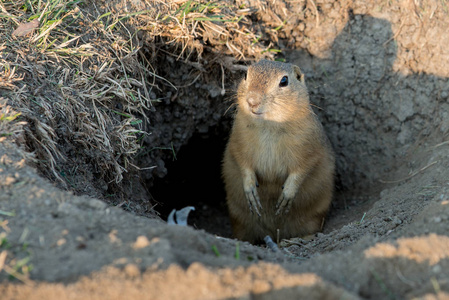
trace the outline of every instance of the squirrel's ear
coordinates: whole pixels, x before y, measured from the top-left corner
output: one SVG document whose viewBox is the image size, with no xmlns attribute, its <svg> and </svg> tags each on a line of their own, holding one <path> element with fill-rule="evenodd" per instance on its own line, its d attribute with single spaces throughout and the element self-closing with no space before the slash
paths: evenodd
<svg viewBox="0 0 449 300">
<path fill-rule="evenodd" d="M 305 78 L 304 74 L 303 74 L 298 66 L 294 65 L 293 64 L 293 69 L 296 75 L 296 77 L 300 82 L 305 83 Z"/>
</svg>

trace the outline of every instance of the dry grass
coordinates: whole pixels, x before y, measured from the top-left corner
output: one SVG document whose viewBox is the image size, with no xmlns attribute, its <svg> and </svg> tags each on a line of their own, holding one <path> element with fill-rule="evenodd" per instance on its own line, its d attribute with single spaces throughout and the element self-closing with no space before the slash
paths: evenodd
<svg viewBox="0 0 449 300">
<path fill-rule="evenodd" d="M 178 57 L 188 59 L 194 54 L 201 56 L 206 47 L 212 48 L 215 53 L 234 57 L 238 60 L 249 58 L 259 58 L 263 56 L 272 56 L 270 45 L 259 43 L 262 33 L 256 33 L 251 20 L 249 16 L 255 12 L 256 8 L 245 7 L 244 3 L 239 6 L 227 1 L 157 1 L 156 9 L 147 14 L 141 16 L 141 20 L 146 25 L 141 28 L 148 33 L 153 42 L 157 45 L 157 39 L 161 38 L 167 44 L 171 44 L 180 49 Z"/>
<path fill-rule="evenodd" d="M 138 61 L 139 47 L 133 44 L 133 39 L 125 40 L 118 25 L 113 29 L 78 6 L 80 1 L 52 0 L 49 1 L 14 1 L 1 3 L 0 39 L 0 88 L 11 92 L 3 92 L 10 100 L 11 104 L 18 108 L 31 126 L 25 127 L 28 147 L 35 152 L 41 165 L 40 170 L 47 170 L 56 178 L 65 183 L 58 164 L 66 159 L 67 154 L 61 148 L 61 144 L 72 144 L 74 148 L 95 151 L 95 164 L 105 177 L 117 183 L 121 181 L 130 159 L 140 148 L 139 139 L 144 133 L 138 128 L 142 120 L 134 116 L 145 117 L 145 112 L 152 104 L 149 96 L 146 67 Z M 13 31 L 30 24 L 34 20 L 39 20 L 35 29 L 26 34 L 11 35 Z"/>
</svg>

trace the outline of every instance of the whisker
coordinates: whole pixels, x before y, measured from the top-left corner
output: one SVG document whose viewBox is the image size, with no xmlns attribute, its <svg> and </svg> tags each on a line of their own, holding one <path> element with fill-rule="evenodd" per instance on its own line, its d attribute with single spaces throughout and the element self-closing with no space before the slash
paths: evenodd
<svg viewBox="0 0 449 300">
<path fill-rule="evenodd" d="M 227 114 L 227 113 L 233 106 L 237 106 L 237 102 L 236 104 L 235 102 L 231 104 L 226 110 L 223 115 L 223 116 Z"/>
<path fill-rule="evenodd" d="M 312 106 L 320 110 L 323 110 L 324 112 L 324 109 L 314 104 L 310 103 L 310 106 Z"/>
</svg>

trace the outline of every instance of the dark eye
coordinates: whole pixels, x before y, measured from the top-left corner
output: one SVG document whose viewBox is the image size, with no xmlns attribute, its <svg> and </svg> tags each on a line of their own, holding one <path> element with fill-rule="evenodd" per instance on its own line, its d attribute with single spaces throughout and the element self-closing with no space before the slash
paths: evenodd
<svg viewBox="0 0 449 300">
<path fill-rule="evenodd" d="M 284 87 L 288 85 L 288 76 L 284 76 L 281 80 L 279 84 L 280 87 Z"/>
</svg>

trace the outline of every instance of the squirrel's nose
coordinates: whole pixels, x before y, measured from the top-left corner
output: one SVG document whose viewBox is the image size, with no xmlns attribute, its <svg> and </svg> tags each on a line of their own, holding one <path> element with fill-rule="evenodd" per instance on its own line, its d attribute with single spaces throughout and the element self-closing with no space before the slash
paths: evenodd
<svg viewBox="0 0 449 300">
<path fill-rule="evenodd" d="M 250 108 L 257 108 L 260 104 L 260 100 L 257 99 L 253 97 L 249 97 L 248 99 L 247 97 L 248 106 L 249 104 Z"/>
</svg>

